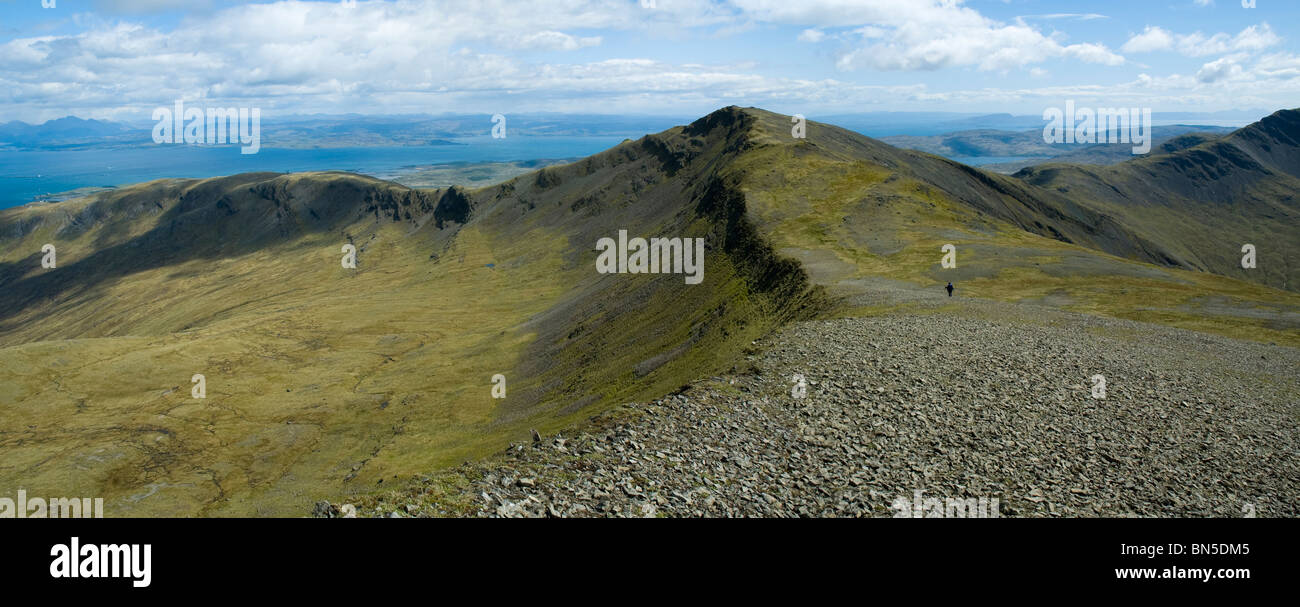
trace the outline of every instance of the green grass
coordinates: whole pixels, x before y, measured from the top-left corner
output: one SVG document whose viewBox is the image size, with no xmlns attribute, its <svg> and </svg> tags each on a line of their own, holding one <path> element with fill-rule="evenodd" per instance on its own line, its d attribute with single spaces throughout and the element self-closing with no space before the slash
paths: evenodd
<svg viewBox="0 0 1300 607">
<path fill-rule="evenodd" d="M 15 404 L 0 411 L 0 447 L 7 454 L 0 475 L 5 484 L 42 492 L 61 491 L 105 497 L 114 515 L 221 514 L 298 514 L 306 497 L 355 486 L 370 489 L 380 481 L 453 463 L 496 446 L 492 423 L 498 402 L 490 398 L 491 375 L 505 373 L 509 382 L 519 348 L 532 338 L 520 325 L 565 291 L 554 275 L 555 257 L 534 257 L 531 267 L 487 269 L 484 264 L 532 251 L 494 250 L 470 227 L 440 263 L 400 243 L 399 235 L 382 230 L 354 272 L 339 268 L 336 240 L 308 238 L 296 246 L 213 262 L 196 262 L 134 274 L 105 288 L 100 307 L 87 319 L 75 310 L 33 323 L 31 331 L 101 334 L 94 338 L 23 343 L 0 350 L 6 401 Z M 207 400 L 190 398 L 190 377 L 197 372 L 207 376 Z M 158 488 L 146 498 L 138 499 L 143 487 Z M 207 277 L 175 281 L 176 274 Z"/>
<path fill-rule="evenodd" d="M 59 269 L 26 273 L 52 272 L 51 300 L 18 308 L 5 319 L 14 327 L 0 336 L 0 392 L 11 405 L 0 410 L 0 484 L 39 494 L 103 496 L 109 516 L 302 516 L 316 499 L 359 498 L 527 439 L 531 428 L 551 434 L 624 402 L 655 398 L 730 363 L 748 343 L 775 327 L 783 304 L 752 288 L 727 254 L 708 257 L 705 286 L 687 287 L 680 276 L 631 276 L 603 281 L 585 257 L 572 255 L 575 222 L 559 194 L 527 193 L 539 210 L 520 238 L 515 199 L 503 200 L 449 238 L 431 228 L 361 217 L 330 231 L 299 231 L 240 250 L 238 241 L 198 241 L 185 246 L 214 253 L 160 264 L 126 249 L 111 258 L 127 264 L 112 278 L 91 283 L 107 248 L 157 236 L 189 184 L 169 193 L 156 184 L 117 191 L 107 201 L 114 210 L 72 238 L 57 218 L 86 209 L 87 201 L 7 211 L 4 219 L 44 215 L 45 223 L 20 241 L 6 241 L 7 262 L 31 264 L 23 251 L 49 241 L 59 246 Z M 239 225 L 252 224 L 287 201 L 235 200 Z M 320 196 L 330 183 L 352 177 L 295 175 L 273 180 Z M 361 248 L 358 270 L 340 268 L 345 233 Z M 166 209 L 132 217 L 131 195 L 160 199 Z M 689 217 L 685 225 L 663 225 L 665 233 L 704 234 L 714 226 Z M 492 375 L 507 376 L 507 399 L 491 399 Z M 206 375 L 207 399 L 191 398 L 191 375 Z M 572 316 L 548 314 L 577 305 Z"/>
<path fill-rule="evenodd" d="M 912 308 L 887 304 L 825 306 L 822 290 L 845 301 L 865 292 L 859 279 L 884 278 L 925 289 L 956 281 L 963 296 L 1008 301 L 1055 301 L 1068 310 L 1161 323 L 1242 338 L 1300 346 L 1294 319 L 1300 296 L 1229 278 L 1160 268 L 1031 234 L 949 198 L 914 175 L 840 157 L 759 126 L 751 141 L 765 145 L 736 156 L 717 175 L 746 193 L 747 219 L 758 233 L 693 214 L 685 198 L 714 175 L 712 166 L 685 167 L 675 182 L 657 171 L 653 154 L 632 141 L 588 161 L 550 168 L 544 185 L 528 174 L 504 186 L 473 191 L 476 218 L 458 231 L 358 212 L 370 201 L 387 211 L 428 212 L 376 181 L 327 173 L 264 178 L 288 195 L 251 199 L 247 183 L 222 191 L 199 191 L 218 182 L 163 181 L 105 194 L 97 208 L 85 200 L 0 211 L 0 302 L 7 304 L 0 341 L 0 485 L 37 494 L 104 497 L 109 516 L 305 515 L 317 499 L 370 501 L 412 481 L 448 497 L 464 487 L 436 471 L 494 453 L 513 441 L 527 441 L 530 428 L 549 434 L 666 394 L 739 364 L 751 343 L 790 319 L 895 314 Z M 679 276 L 596 276 L 586 246 L 619 230 L 709 238 L 705 285 L 687 287 Z M 167 238 L 173 229 L 194 239 L 177 244 L 178 259 L 155 259 L 131 245 Z M 191 207 L 210 210 L 227 200 L 238 213 L 190 219 L 175 211 L 184 192 L 196 192 Z M 340 247 L 350 236 L 362 249 L 357 270 L 342 270 Z M 38 252 L 46 241 L 59 246 L 59 269 L 41 270 Z M 596 215 L 572 207 L 572 202 L 597 191 L 607 203 Z M 958 246 L 958 269 L 940 269 L 941 245 Z M 206 375 L 208 398 L 190 399 L 190 376 Z M 44 285 L 40 300 L 18 301 L 15 286 Z M 491 399 L 491 376 L 506 374 L 508 398 Z M 815 289 L 777 258 L 800 258 Z M 778 274 L 769 290 L 755 287 L 766 269 Z M 715 154 L 730 144 L 710 138 L 703 153 Z M 448 513 L 466 513 L 477 504 L 447 503 Z M 87 231 L 64 229 L 79 216 Z"/>
<path fill-rule="evenodd" d="M 1151 322 L 1256 341 L 1300 346 L 1300 328 L 1294 319 L 1300 311 L 1300 294 L 1213 274 L 1172 269 L 1136 262 L 1034 234 L 981 214 L 907 174 L 857 162 L 842 162 L 822 155 L 797 156 L 797 145 L 770 138 L 776 145 L 752 152 L 735 166 L 743 174 L 755 219 L 773 239 L 777 250 L 816 253 L 829 251 L 835 260 L 812 272 L 816 280 L 838 295 L 851 296 L 862 292 L 850 282 L 855 278 L 880 277 L 909 283 L 919 288 L 936 288 L 954 280 L 964 296 L 1006 301 L 1030 301 L 1051 296 L 1068 298 L 1065 309 L 1084 313 Z M 912 307 L 854 305 L 834 312 L 833 316 L 876 315 Z M 958 268 L 947 270 L 940 267 L 941 246 L 951 243 L 958 248 Z M 1197 298 L 1224 297 L 1226 310 L 1202 310 L 1193 305 Z M 893 243 L 888 253 L 872 253 L 871 241 Z"/>
</svg>

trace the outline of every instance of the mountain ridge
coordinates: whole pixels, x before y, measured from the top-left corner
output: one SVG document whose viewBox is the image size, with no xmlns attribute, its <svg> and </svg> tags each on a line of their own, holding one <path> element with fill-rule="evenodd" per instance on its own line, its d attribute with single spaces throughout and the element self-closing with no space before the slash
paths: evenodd
<svg viewBox="0 0 1300 607">
<path fill-rule="evenodd" d="M 1032 302 L 1267 341 L 1300 342 L 1295 294 L 1183 268 L 1177 241 L 1129 227 L 1111 207 L 923 153 L 898 149 L 838 127 L 808 121 L 806 139 L 793 138 L 789 116 L 733 106 L 569 164 L 548 167 L 487 187 L 416 189 L 347 173 L 256 173 L 204 180 L 161 180 L 64 202 L 0 210 L 0 397 L 14 405 L 0 412 L 0 441 L 14 456 L 0 465 L 0 480 L 22 480 L 34 491 L 105 495 L 112 511 L 123 515 L 295 513 L 324 495 L 372 493 L 388 480 L 473 459 L 538 430 L 555 431 L 624 402 L 657 398 L 699 378 L 743 366 L 754 342 L 795 321 L 839 315 L 870 315 L 913 299 L 937 298 L 945 281 L 955 280 L 963 297 Z M 597 241 L 624 231 L 639 237 L 704 238 L 705 282 L 693 287 L 674 274 L 600 274 L 594 266 Z M 207 377 L 207 399 L 190 398 L 188 381 L 196 372 Z M 42 244 L 57 245 L 57 268 L 42 268 Z M 941 266 L 942 244 L 958 250 L 957 268 Z M 340 266 L 344 244 L 357 249 L 356 269 Z M 504 400 L 493 397 L 497 375 L 509 385 Z"/>
<path fill-rule="evenodd" d="M 1300 202 L 1294 193 L 1300 190 L 1300 110 L 1282 110 L 1261 121 L 1219 139 L 1107 167 L 1088 168 L 1053 164 L 1035 166 L 1016 174 L 1017 178 L 1036 186 L 1085 196 L 1098 208 L 1112 215 L 1176 253 L 1175 258 L 1187 267 L 1260 282 L 1294 292 L 1300 284 L 1300 270 L 1289 263 L 1297 252 L 1293 226 L 1300 220 Z M 1240 267 L 1242 245 L 1263 243 L 1259 271 L 1251 272 Z M 1170 226 L 1178 226 L 1175 238 L 1168 237 Z"/>
</svg>

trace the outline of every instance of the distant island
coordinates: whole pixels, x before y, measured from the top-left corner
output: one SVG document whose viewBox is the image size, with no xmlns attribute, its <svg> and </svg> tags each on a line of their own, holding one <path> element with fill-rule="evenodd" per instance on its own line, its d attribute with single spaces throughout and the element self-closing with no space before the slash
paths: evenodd
<svg viewBox="0 0 1300 607">
<path fill-rule="evenodd" d="M 269 148 L 288 149 L 323 149 L 360 147 L 439 146 L 465 145 L 464 140 L 491 137 L 491 115 L 347 116 L 307 116 L 263 117 L 260 123 L 262 145 Z M 153 123 L 125 123 L 68 116 L 36 125 L 16 121 L 0 124 L 0 150 L 36 150 L 49 151 L 155 146 L 152 135 Z M 640 137 L 647 133 L 662 130 L 682 121 L 680 117 L 539 114 L 509 115 L 506 124 L 506 137 Z"/>
</svg>

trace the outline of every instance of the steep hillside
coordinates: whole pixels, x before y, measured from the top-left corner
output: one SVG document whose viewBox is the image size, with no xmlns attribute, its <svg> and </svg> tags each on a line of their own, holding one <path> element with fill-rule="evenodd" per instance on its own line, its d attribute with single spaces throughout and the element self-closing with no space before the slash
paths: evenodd
<svg viewBox="0 0 1300 607">
<path fill-rule="evenodd" d="M 287 514 L 325 493 L 372 490 L 387 479 L 457 462 L 539 429 L 558 427 L 607 404 L 668 392 L 735 359 L 744 346 L 786 320 L 811 316 L 822 301 L 797 264 L 776 257 L 739 211 L 706 187 L 709 164 L 687 167 L 666 163 L 658 146 L 645 139 L 568 166 L 543 170 L 486 190 L 414 190 L 347 174 L 251 174 L 219 179 L 155 182 L 66 203 L 20 207 L 0 213 L 0 373 L 3 377 L 0 481 L 37 493 L 103 495 L 116 515 Z M 598 274 L 594 244 L 621 231 L 642 237 L 705 238 L 702 284 L 687 284 L 682 274 Z M 698 139 L 711 156 L 721 156 L 728 134 L 720 131 Z M 191 398 L 192 375 L 206 376 L 206 399 Z M 357 269 L 341 267 L 345 243 L 358 249 Z M 56 268 L 41 267 L 44 244 L 56 246 Z M 494 375 L 505 376 L 506 399 L 493 399 Z"/>
<path fill-rule="evenodd" d="M 867 313 L 914 298 L 939 298 L 944 281 L 956 281 L 961 296 L 1021 300 L 1286 344 L 1300 343 L 1296 294 L 1182 268 L 1189 244 L 1178 236 L 1132 227 L 1104 203 L 884 144 L 835 127 L 809 122 L 806 139 L 792 137 L 789 116 L 733 107 L 570 164 L 548 167 L 487 188 L 418 190 L 344 173 L 252 174 L 206 180 L 165 180 L 70 201 L 0 210 L 0 483 L 38 494 L 104 496 L 111 516 L 297 514 L 323 496 L 371 493 L 401 478 L 475 458 L 528 435 L 564 427 L 620 402 L 655 398 L 739 363 L 754 341 L 797 319 Z M 685 273 L 600 273 L 600 241 L 625 238 L 703 238 L 705 255 L 698 285 Z M 940 267 L 944 244 L 956 246 L 957 268 Z M 193 375 L 206 376 L 206 399 L 191 397 Z M 56 268 L 42 267 L 44 244 L 57 248 Z M 356 247 L 356 268 L 343 268 L 344 245 Z M 506 398 L 493 398 L 498 374 L 505 378 Z M 1274 149 L 1275 164 L 1293 158 Z"/>
<path fill-rule="evenodd" d="M 1086 197 L 1036 186 L 1019 179 L 987 173 L 927 154 L 897 149 L 833 126 L 809 123 L 805 140 L 790 137 L 789 118 L 756 110 L 738 110 L 749 123 L 747 140 L 761 143 L 727 166 L 727 174 L 740 184 L 755 222 L 783 254 L 800 260 L 815 281 L 850 304 L 850 308 L 891 306 L 896 285 L 939 291 L 948 280 L 957 284 L 959 294 L 1008 301 L 1034 301 L 1080 312 L 1149 321 L 1263 341 L 1300 344 L 1300 299 L 1294 293 L 1198 271 L 1178 254 L 1193 243 L 1175 230 L 1137 232 L 1116 213 Z M 956 268 L 943 269 L 941 248 L 950 243 L 956 248 Z M 1240 224 L 1257 219 L 1245 217 L 1223 222 Z"/>
<path fill-rule="evenodd" d="M 1300 110 L 1283 110 L 1227 136 L 1163 154 L 1152 155 L 1109 167 L 1038 165 L 1015 175 L 1026 182 L 1077 199 L 1116 217 L 1136 233 L 1168 252 L 1178 265 L 1243 279 L 1287 291 L 1300 291 L 1300 264 L 1293 263 L 1300 251 L 1296 228 L 1300 219 Z M 1242 246 L 1255 244 L 1258 258 L 1256 269 L 1242 269 Z"/>
</svg>

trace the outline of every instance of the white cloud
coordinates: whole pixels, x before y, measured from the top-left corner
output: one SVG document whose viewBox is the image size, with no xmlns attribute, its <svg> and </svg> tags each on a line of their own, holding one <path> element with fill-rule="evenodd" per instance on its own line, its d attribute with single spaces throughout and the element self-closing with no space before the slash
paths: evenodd
<svg viewBox="0 0 1300 607">
<path fill-rule="evenodd" d="M 601 41 L 601 37 L 586 37 L 578 38 L 562 32 L 552 31 L 544 31 L 526 35 L 520 39 L 518 47 L 526 49 L 559 50 L 575 50 L 583 47 L 599 45 Z"/>
<path fill-rule="evenodd" d="M 1031 15 L 1022 16 L 1023 19 L 1070 20 L 1080 20 L 1085 21 L 1101 19 L 1108 19 L 1109 17 L 1105 15 L 1093 13 L 1057 13 L 1053 14 Z"/>
<path fill-rule="evenodd" d="M 1143 33 L 1132 36 L 1121 48 L 1122 52 L 1137 53 L 1167 50 L 1175 50 L 1181 54 L 1190 57 L 1198 57 L 1238 51 L 1260 51 L 1280 44 L 1282 40 L 1267 23 L 1247 27 L 1234 36 L 1224 33 L 1218 33 L 1208 36 L 1200 32 L 1184 35 L 1177 35 L 1157 26 L 1148 26 Z"/>
<path fill-rule="evenodd" d="M 1238 79 L 1246 72 L 1240 63 L 1246 58 L 1243 54 L 1239 54 L 1221 58 L 1203 65 L 1196 75 L 1197 80 L 1204 83 L 1214 83 L 1229 79 Z"/>
<path fill-rule="evenodd" d="M 1265 23 L 1232 36 L 1181 36 L 1148 27 L 1146 42 L 1128 41 L 1122 52 L 1176 49 L 1193 42 L 1233 52 L 1233 59 L 1203 64 L 1195 74 L 1144 76 L 1128 84 L 1074 88 L 949 90 L 942 85 L 879 86 L 856 83 L 864 70 L 1022 69 L 1036 79 L 1061 72 L 1043 63 L 1053 59 L 1111 66 L 1126 64 L 1125 56 L 1095 41 L 1068 42 L 1061 33 L 1042 31 L 1021 21 L 997 22 L 955 0 L 718 0 L 658 0 L 653 10 L 625 0 L 582 0 L 442 2 L 360 0 L 351 10 L 336 2 L 276 2 L 218 8 L 170 27 L 147 25 L 132 17 L 113 21 L 94 13 L 77 15 L 82 29 L 77 34 L 31 36 L 0 42 L 0 102 L 7 119 L 43 119 L 67 114 L 135 120 L 179 98 L 194 103 L 263 107 L 264 114 L 361 111 L 371 113 L 552 110 L 557 111 L 662 112 L 711 108 L 727 104 L 870 109 L 884 105 L 986 104 L 987 108 L 1095 95 L 1108 102 L 1201 104 L 1237 98 L 1295 98 L 1300 92 L 1300 67 L 1294 55 L 1278 53 L 1257 60 L 1238 56 L 1278 45 L 1278 36 Z M 712 37 L 775 26 L 799 33 L 798 40 L 821 43 L 816 52 L 831 53 L 845 80 L 777 76 L 757 60 L 709 62 L 703 53 L 687 62 L 664 60 L 653 45 L 621 46 L 616 57 L 599 49 L 627 33 L 657 41 L 665 51 Z M 115 10 L 153 11 L 166 2 L 120 0 Z"/>
<path fill-rule="evenodd" d="M 821 30 L 813 29 L 806 29 L 801 32 L 798 38 L 801 41 L 814 43 L 819 42 L 826 36 Z"/>
<path fill-rule="evenodd" d="M 124 14 L 154 13 L 177 9 L 193 10 L 199 8 L 208 8 L 211 4 L 210 0 L 95 0 L 93 5 L 97 11 Z"/>
<path fill-rule="evenodd" d="M 1129 53 L 1139 53 L 1170 49 L 1174 46 L 1174 36 L 1169 32 L 1157 26 L 1148 26 L 1143 33 L 1133 36 L 1121 47 L 1121 51 Z"/>
<path fill-rule="evenodd" d="M 289 96 L 330 109 L 331 99 L 391 93 L 500 89 L 512 80 L 529 80 L 532 70 L 517 57 L 540 51 L 569 51 L 601 44 L 601 36 L 583 35 L 591 30 L 626 27 L 640 6 L 570 0 L 556 0 L 540 10 L 497 0 L 452 4 L 401 0 L 389 4 L 362 1 L 351 9 L 339 3 L 282 2 L 236 6 L 199 18 L 192 18 L 167 31 L 125 21 L 107 22 L 89 15 L 87 30 L 75 35 L 19 38 L 0 45 L 0 103 L 33 105 L 124 106 L 165 103 L 169 99 L 265 99 Z M 114 2 L 119 10 L 150 10 L 164 7 L 167 1 Z"/>
<path fill-rule="evenodd" d="M 840 54 L 837 64 L 841 69 L 916 70 L 935 70 L 949 67 L 972 66 L 982 70 L 1007 70 L 1063 57 L 1107 65 L 1122 65 L 1125 59 L 1098 43 L 1064 45 L 1022 21 L 1008 24 L 992 20 L 954 0 L 915 0 L 907 2 L 891 0 L 732 0 L 750 17 L 766 22 L 822 27 L 855 27 L 860 36 L 857 47 Z"/>
<path fill-rule="evenodd" d="M 1065 55 L 1077 58 L 1088 63 L 1101 64 L 1114 66 L 1125 64 L 1124 58 L 1112 52 L 1103 45 L 1091 43 L 1083 43 L 1064 47 L 1063 51 Z"/>
<path fill-rule="evenodd" d="M 1263 79 L 1286 80 L 1300 80 L 1300 56 L 1284 53 L 1279 53 L 1263 57 L 1254 67 L 1254 73 Z"/>
</svg>

